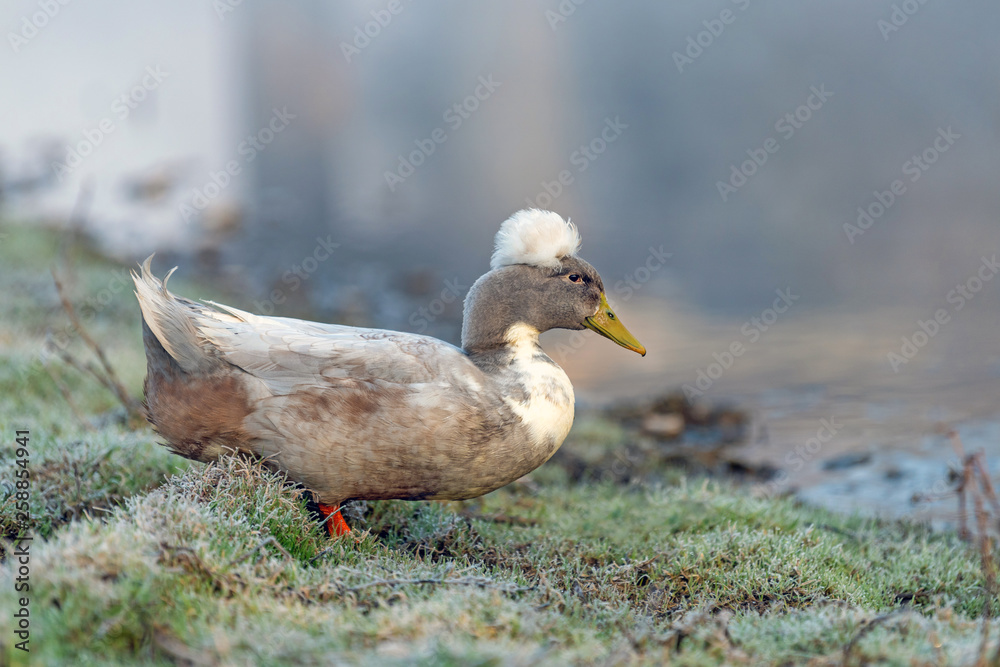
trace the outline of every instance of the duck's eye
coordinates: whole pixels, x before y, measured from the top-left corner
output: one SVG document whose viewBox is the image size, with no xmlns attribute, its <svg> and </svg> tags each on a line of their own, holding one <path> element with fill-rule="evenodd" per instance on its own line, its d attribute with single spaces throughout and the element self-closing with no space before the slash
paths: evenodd
<svg viewBox="0 0 1000 667">
<path fill-rule="evenodd" d="M 582 279 L 580 275 L 576 274 L 569 274 L 568 278 L 570 282 L 577 283 L 581 282 Z"/>
</svg>

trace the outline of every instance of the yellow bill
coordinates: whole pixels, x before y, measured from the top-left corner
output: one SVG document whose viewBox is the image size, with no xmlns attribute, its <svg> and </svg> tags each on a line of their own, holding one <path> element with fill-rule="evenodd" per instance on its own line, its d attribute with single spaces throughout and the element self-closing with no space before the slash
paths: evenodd
<svg viewBox="0 0 1000 667">
<path fill-rule="evenodd" d="M 586 318 L 584 325 L 588 328 L 609 339 L 621 346 L 645 356 L 647 350 L 635 338 L 618 319 L 606 300 L 606 295 L 602 293 L 598 312 L 593 316 Z"/>
</svg>

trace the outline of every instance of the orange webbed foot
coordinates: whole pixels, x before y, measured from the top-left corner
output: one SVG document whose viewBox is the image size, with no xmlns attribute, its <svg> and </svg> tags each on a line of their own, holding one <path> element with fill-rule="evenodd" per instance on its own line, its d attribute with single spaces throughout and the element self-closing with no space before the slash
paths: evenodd
<svg viewBox="0 0 1000 667">
<path fill-rule="evenodd" d="M 351 532 L 350 528 L 344 519 L 341 514 L 339 505 L 326 505 L 321 503 L 317 503 L 320 511 L 326 520 L 327 531 L 331 537 L 338 537 Z"/>
</svg>

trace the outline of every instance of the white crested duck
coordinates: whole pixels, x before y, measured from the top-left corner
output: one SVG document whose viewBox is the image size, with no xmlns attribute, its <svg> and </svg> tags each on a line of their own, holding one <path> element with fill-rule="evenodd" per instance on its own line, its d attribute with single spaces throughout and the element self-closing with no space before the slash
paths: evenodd
<svg viewBox="0 0 1000 667">
<path fill-rule="evenodd" d="M 539 334 L 551 329 L 590 329 L 643 356 L 646 351 L 619 321 L 607 302 L 601 277 L 591 265 L 576 255 L 581 243 L 576 227 L 551 211 L 522 210 L 503 223 L 496 236 L 490 271 L 476 281 L 465 298 L 461 348 L 428 336 L 252 314 L 214 302 L 198 303 L 173 295 L 160 280 L 151 274 L 149 257 L 133 277 L 142 316 L 146 355 L 145 406 L 148 419 L 176 454 L 206 463 L 230 452 L 261 458 L 315 494 L 331 535 L 350 531 L 339 512 L 340 503 L 353 499 L 466 499 L 480 496 L 514 481 L 546 462 L 566 438 L 574 418 L 574 390 L 567 375 L 539 346 Z"/>
</svg>

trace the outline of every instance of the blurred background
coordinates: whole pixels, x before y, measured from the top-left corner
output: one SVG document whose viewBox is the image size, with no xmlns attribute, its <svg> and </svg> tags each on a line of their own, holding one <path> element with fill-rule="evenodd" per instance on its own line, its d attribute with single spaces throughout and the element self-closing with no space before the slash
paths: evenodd
<svg viewBox="0 0 1000 667">
<path fill-rule="evenodd" d="M 621 4 L 566 0 L 537 3 L 199 1 L 136 3 L 11 0 L 0 9 L 7 44 L 0 52 L 0 80 L 6 95 L 0 127 L 0 202 L 3 218 L 79 233 L 126 266 L 156 251 L 158 273 L 174 265 L 231 292 L 233 304 L 260 312 L 427 333 L 458 344 L 464 291 L 487 268 L 494 232 L 506 216 L 528 206 L 552 209 L 579 224 L 584 255 L 603 273 L 612 305 L 650 352 L 643 360 L 594 336 L 546 334 L 550 355 L 568 369 L 583 407 L 647 398 L 681 388 L 695 401 L 734 402 L 753 415 L 739 457 L 786 472 L 780 483 L 826 505 L 911 512 L 910 497 L 931 490 L 954 455 L 942 433 L 957 428 L 968 446 L 1000 455 L 1000 280 L 993 281 L 1000 244 L 1000 76 L 1000 6 L 983 1 L 952 5 L 922 1 L 765 2 L 758 0 Z"/>
</svg>

